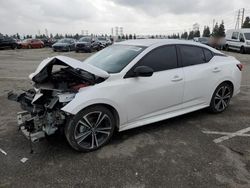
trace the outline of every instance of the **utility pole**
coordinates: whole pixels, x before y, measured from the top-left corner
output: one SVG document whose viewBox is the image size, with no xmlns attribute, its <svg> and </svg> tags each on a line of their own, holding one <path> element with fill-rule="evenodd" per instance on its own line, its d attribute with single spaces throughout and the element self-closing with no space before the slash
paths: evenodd
<svg viewBox="0 0 250 188">
<path fill-rule="evenodd" d="M 239 29 L 240 23 L 240 16 L 241 10 L 239 8 L 236 21 L 235 29 Z"/>
<path fill-rule="evenodd" d="M 242 15 L 241 28 L 244 22 L 244 18 L 245 8 L 244 7 L 242 11 Z"/>
</svg>

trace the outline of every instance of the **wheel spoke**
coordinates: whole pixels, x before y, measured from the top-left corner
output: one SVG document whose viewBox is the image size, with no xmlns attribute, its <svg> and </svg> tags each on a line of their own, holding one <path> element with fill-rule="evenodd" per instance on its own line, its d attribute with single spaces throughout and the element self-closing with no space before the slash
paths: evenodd
<svg viewBox="0 0 250 188">
<path fill-rule="evenodd" d="M 81 133 L 75 137 L 76 140 L 78 144 L 80 143 L 88 137 L 91 133 L 91 131 L 86 131 L 88 132 Z"/>
<path fill-rule="evenodd" d="M 215 107 L 218 111 L 220 109 L 221 101 L 221 99 L 215 106 Z"/>
<path fill-rule="evenodd" d="M 80 124 L 90 129 L 91 127 L 87 124 L 80 120 L 78 123 L 79 124 Z"/>
<path fill-rule="evenodd" d="M 92 125 L 89 121 L 87 117 L 88 115 L 88 114 L 83 117 L 83 118 L 86 122 L 89 127 L 90 127 L 91 129 Z"/>
<path fill-rule="evenodd" d="M 95 124 L 95 128 L 97 128 L 100 125 L 104 119 L 108 117 L 106 114 L 104 114 L 100 117 L 100 114 L 98 118 L 98 121 L 96 122 L 96 124 Z M 100 117 L 100 118 L 99 117 Z"/>
<path fill-rule="evenodd" d="M 100 133 L 108 135 L 111 133 L 107 131 L 97 130 L 95 131 L 98 133 Z"/>
<path fill-rule="evenodd" d="M 94 134 L 95 144 L 96 142 L 96 147 L 98 147 L 99 146 L 97 137 L 95 133 L 92 134 Z"/>
<path fill-rule="evenodd" d="M 221 97 L 223 97 L 225 95 L 226 87 L 224 87 L 226 86 L 222 87 L 222 93 Z"/>
<path fill-rule="evenodd" d="M 225 99 L 227 99 L 231 97 L 231 93 L 230 92 L 223 97 Z"/>
<path fill-rule="evenodd" d="M 91 148 L 94 148 L 94 141 L 95 143 L 94 133 L 92 133 L 92 139 Z"/>
<path fill-rule="evenodd" d="M 226 108 L 227 104 L 223 99 L 222 101 L 223 109 Z"/>
</svg>

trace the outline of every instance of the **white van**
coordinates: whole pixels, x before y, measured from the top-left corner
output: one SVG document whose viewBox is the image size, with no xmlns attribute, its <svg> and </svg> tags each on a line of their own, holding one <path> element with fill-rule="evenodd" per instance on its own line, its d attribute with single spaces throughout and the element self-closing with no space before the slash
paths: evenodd
<svg viewBox="0 0 250 188">
<path fill-rule="evenodd" d="M 226 39 L 225 50 L 229 50 L 230 49 L 239 51 L 241 53 L 249 53 L 250 51 L 250 29 L 233 29 L 231 30 L 227 30 L 226 35 Z"/>
</svg>

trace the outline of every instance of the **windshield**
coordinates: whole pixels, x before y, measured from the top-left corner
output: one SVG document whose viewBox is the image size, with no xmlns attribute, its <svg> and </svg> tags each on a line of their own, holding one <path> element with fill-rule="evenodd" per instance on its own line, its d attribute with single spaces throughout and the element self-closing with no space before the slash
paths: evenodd
<svg viewBox="0 0 250 188">
<path fill-rule="evenodd" d="M 127 65 L 139 54 L 146 48 L 144 47 L 125 45 L 120 45 L 116 44 L 106 48 L 95 54 L 84 61 L 86 63 L 88 63 L 101 69 L 109 73 L 117 73 L 119 72 Z"/>
<path fill-rule="evenodd" d="M 80 40 L 78 41 L 83 42 L 90 42 L 91 40 L 91 38 L 85 37 L 84 38 L 80 38 Z"/>
<path fill-rule="evenodd" d="M 199 38 L 199 41 L 202 42 L 207 42 L 209 40 L 206 38 Z"/>
<path fill-rule="evenodd" d="M 98 40 L 105 41 L 106 41 L 106 38 L 102 37 L 98 37 Z"/>
<path fill-rule="evenodd" d="M 70 43 L 71 40 L 69 39 L 62 39 L 57 42 L 59 43 Z"/>
<path fill-rule="evenodd" d="M 246 40 L 250 40 L 250 33 L 244 33 Z"/>
</svg>

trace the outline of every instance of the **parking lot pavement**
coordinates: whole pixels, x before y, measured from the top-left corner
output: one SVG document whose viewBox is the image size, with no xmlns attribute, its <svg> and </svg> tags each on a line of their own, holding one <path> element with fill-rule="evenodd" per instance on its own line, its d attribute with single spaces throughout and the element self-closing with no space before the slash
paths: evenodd
<svg viewBox="0 0 250 188">
<path fill-rule="evenodd" d="M 18 105 L 6 99 L 7 90 L 21 88 L 28 88 L 30 83 L 26 79 L 27 75 L 35 69 L 42 59 L 55 54 L 51 49 L 38 49 L 36 50 L 10 50 L 0 51 L 0 140 L 0 187 L 188 187 L 192 188 L 199 187 L 250 187 L 250 138 L 247 131 L 250 126 L 250 55 L 242 55 L 231 52 L 227 54 L 237 57 L 245 66 L 243 74 L 241 93 L 232 99 L 230 107 L 224 113 L 216 115 L 207 113 L 206 109 L 171 119 L 116 134 L 110 143 L 101 149 L 90 153 L 80 153 L 73 151 L 62 137 L 58 136 L 33 144 L 34 153 L 30 154 L 29 142 L 17 131 L 16 122 L 16 114 L 20 109 Z M 69 52 L 64 54 L 82 60 L 90 54 Z M 224 136 L 230 136 L 226 140 L 219 139 L 220 143 L 214 141 Z M 24 163 L 19 160 L 26 158 Z"/>
</svg>

